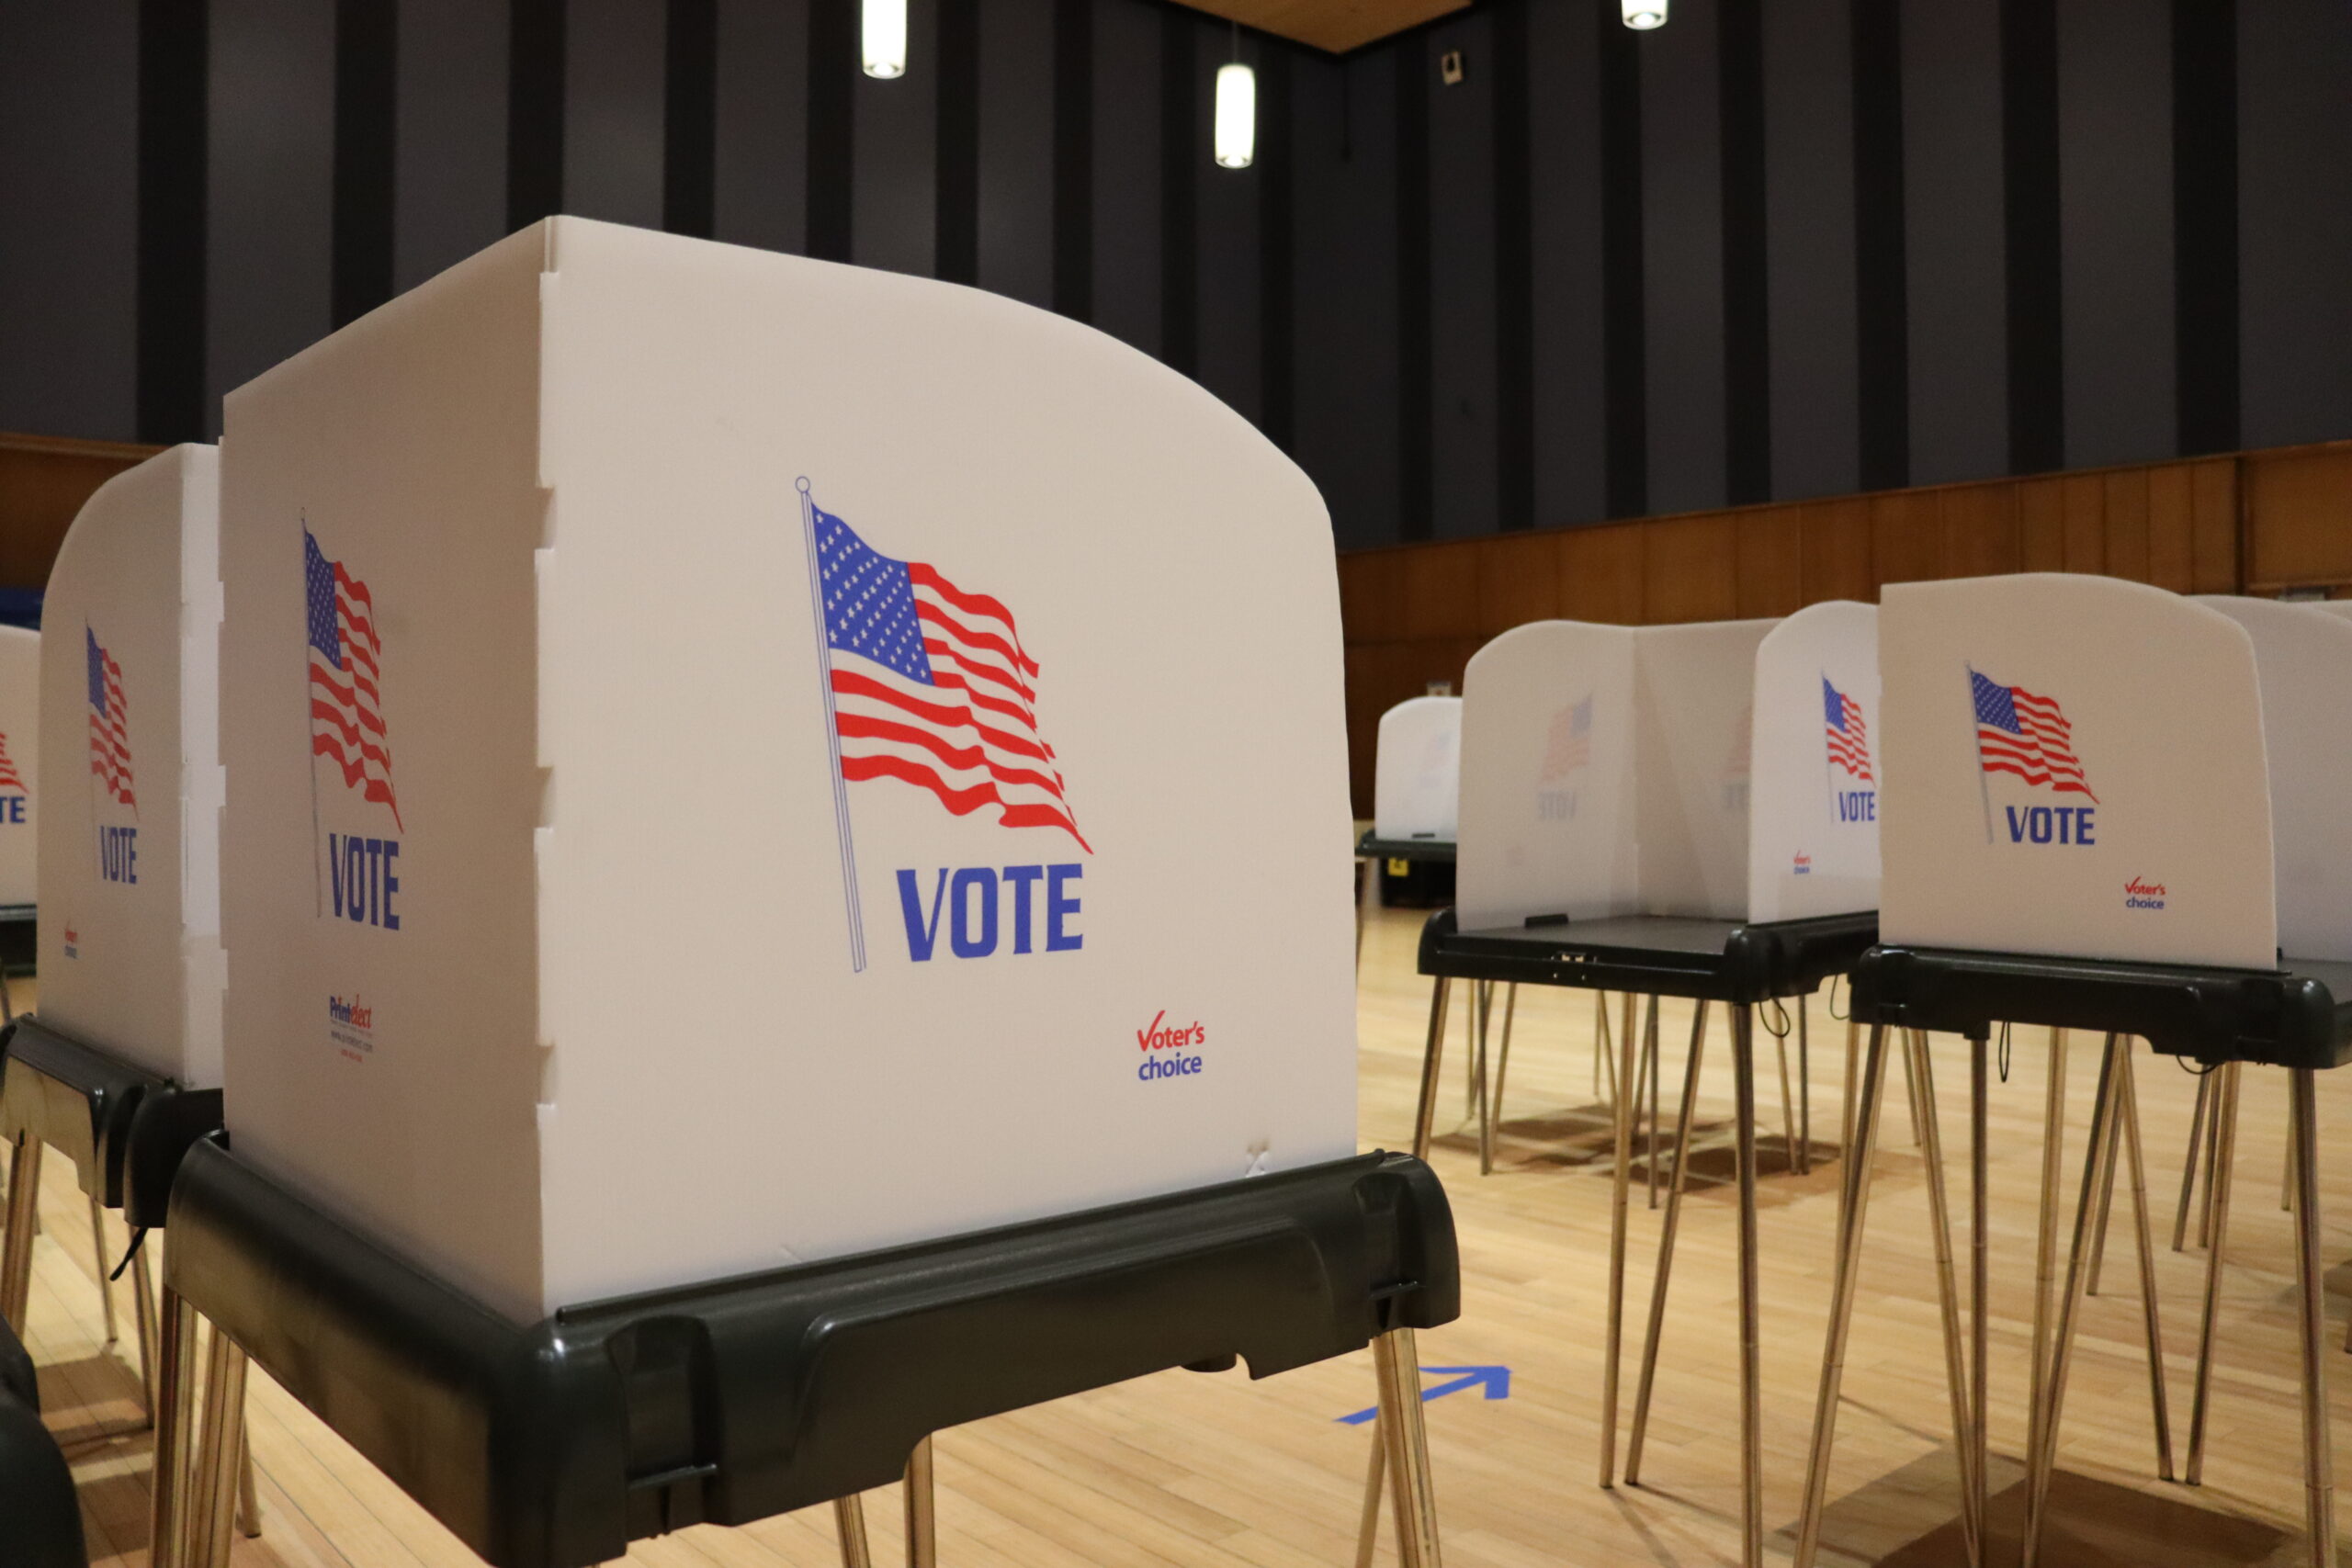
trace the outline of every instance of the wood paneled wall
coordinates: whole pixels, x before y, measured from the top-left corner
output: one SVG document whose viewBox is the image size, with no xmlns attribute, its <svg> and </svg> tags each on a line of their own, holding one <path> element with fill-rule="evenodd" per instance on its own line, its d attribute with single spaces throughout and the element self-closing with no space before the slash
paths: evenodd
<svg viewBox="0 0 2352 1568">
<path fill-rule="evenodd" d="M 92 492 L 110 478 L 162 449 L 138 445 L 0 434 L 0 588 L 42 589 L 66 530 Z"/>
<path fill-rule="evenodd" d="M 1824 599 L 1877 600 L 1884 583 L 2008 572 L 2061 570 L 2109 574 L 2186 592 L 2261 592 L 2316 589 L 2352 597 L 2352 442 L 2134 467 L 1946 486 L 1344 553 L 1338 561 L 1345 631 L 1351 773 L 1358 815 L 1370 813 L 1374 737 L 1380 714 L 1439 681 L 1460 685 L 1465 661 L 1490 637 L 1544 617 L 1644 625 L 1781 615 Z"/>
</svg>

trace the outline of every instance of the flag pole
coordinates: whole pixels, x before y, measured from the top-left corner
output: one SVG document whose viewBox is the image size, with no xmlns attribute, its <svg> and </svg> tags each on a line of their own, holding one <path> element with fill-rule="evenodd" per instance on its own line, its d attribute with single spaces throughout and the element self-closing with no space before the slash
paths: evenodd
<svg viewBox="0 0 2352 1568">
<path fill-rule="evenodd" d="M 1989 805 L 1989 789 L 1983 762 L 1981 729 L 1976 719 L 1974 693 L 1977 677 L 1972 664 L 1964 665 L 1970 676 L 1971 710 L 1970 730 L 1977 762 L 1976 773 L 1978 777 L 1987 845 L 1996 843 Z"/>
<path fill-rule="evenodd" d="M 323 875 L 321 863 L 320 820 L 315 770 L 315 715 L 309 715 L 306 723 L 306 771 L 309 782 L 312 832 L 311 839 L 313 860 L 314 919 L 323 919 Z M 310 668 L 311 649 L 308 624 L 311 592 L 307 551 L 314 545 L 304 515 L 302 525 L 306 548 L 304 570 L 305 636 L 301 652 L 305 667 L 302 688 L 306 714 L 309 714 Z"/>
<path fill-rule="evenodd" d="M 103 829 L 96 801 L 97 771 L 94 759 L 90 772 L 89 800 L 95 869 L 103 882 L 105 878 L 103 839 Z M 89 649 L 95 646 L 95 633 L 85 621 L 85 659 Z"/>
<path fill-rule="evenodd" d="M 804 475 L 796 481 L 800 502 L 806 559 L 811 595 L 812 622 L 817 649 L 820 694 L 824 709 L 853 973 L 862 972 L 865 966 L 865 952 L 851 816 L 842 766 L 828 629 L 814 522 L 815 512 L 809 480 Z"/>
</svg>

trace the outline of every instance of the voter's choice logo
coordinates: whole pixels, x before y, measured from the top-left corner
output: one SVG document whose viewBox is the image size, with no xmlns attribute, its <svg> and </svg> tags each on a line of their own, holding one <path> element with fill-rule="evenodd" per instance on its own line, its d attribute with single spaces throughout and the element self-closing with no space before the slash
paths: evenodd
<svg viewBox="0 0 2352 1568">
<path fill-rule="evenodd" d="M 80 942 L 77 927 L 74 922 L 69 921 L 63 926 L 62 940 L 62 952 L 65 958 L 78 960 Z"/>
<path fill-rule="evenodd" d="M 383 831 L 404 832 L 393 784 L 392 759 L 383 701 L 386 662 L 374 597 L 367 582 L 351 572 L 342 559 L 327 558 L 305 522 L 303 540 L 310 783 L 313 819 L 314 899 L 318 915 L 385 931 L 400 930 L 396 902 L 401 840 Z M 323 803 L 319 787 L 322 760 L 330 784 Z"/>
<path fill-rule="evenodd" d="M 1143 1056 L 1136 1072 L 1137 1080 L 1148 1083 L 1199 1076 L 1204 1071 L 1204 1057 L 1197 1052 L 1206 1043 L 1206 1029 L 1197 1019 L 1186 1024 L 1172 1024 L 1164 1008 L 1148 1023 L 1136 1031 L 1136 1044 Z"/>
<path fill-rule="evenodd" d="M 0 829 L 28 822 L 28 790 L 9 751 L 6 734 L 0 732 Z"/>
<path fill-rule="evenodd" d="M 1813 869 L 1813 860 L 1809 853 L 1800 851 L 1793 853 L 1792 864 L 1792 874 L 1801 876 L 1809 875 Z"/>
<path fill-rule="evenodd" d="M 2075 751 L 2072 725 L 2056 698 L 2041 695 L 2023 687 L 1997 683 L 1970 667 L 1969 673 L 1987 841 L 1996 841 L 1996 825 L 2006 828 L 2007 841 L 2018 845 L 2088 847 L 2096 842 L 2098 798 L 2089 786 L 2083 762 Z M 2077 795 L 2090 804 L 2005 804 L 1997 819 L 1991 801 L 1989 783 L 1994 775 L 2013 776 L 2033 790 L 2047 790 L 2053 798 Z"/>
<path fill-rule="evenodd" d="M 2125 884 L 2124 906 L 2127 909 L 2160 912 L 2165 908 L 2168 897 L 2167 888 L 2161 883 L 2153 883 L 2135 875 Z"/>
<path fill-rule="evenodd" d="M 798 485 L 830 755 L 853 970 L 864 971 L 866 958 L 849 785 L 922 792 L 950 816 L 1035 837 L 1036 843 L 1091 856 L 1055 752 L 1037 718 L 1042 669 L 1022 639 L 1013 611 L 997 597 L 967 589 L 932 564 L 882 555 L 840 517 L 820 509 L 805 478 Z M 1025 863 L 895 869 L 909 958 L 922 964 L 944 953 L 958 958 L 1080 950 L 1077 888 L 1084 861 L 1048 862 L 1042 854 Z"/>
</svg>

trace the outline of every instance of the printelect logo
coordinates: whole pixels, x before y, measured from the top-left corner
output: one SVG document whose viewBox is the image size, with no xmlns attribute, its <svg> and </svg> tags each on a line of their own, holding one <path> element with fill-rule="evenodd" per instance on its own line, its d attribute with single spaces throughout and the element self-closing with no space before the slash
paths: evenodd
<svg viewBox="0 0 2352 1568">
<path fill-rule="evenodd" d="M 2135 876 L 2126 883 L 2125 907 L 2130 909 L 2163 910 L 2165 907 L 2167 890 L 2164 885 L 2148 883 Z"/>
<path fill-rule="evenodd" d="M 1197 1021 L 1182 1027 L 1166 1026 L 1167 1012 L 1163 1008 L 1148 1025 L 1136 1032 L 1137 1047 L 1147 1055 L 1137 1072 L 1139 1082 L 1202 1074 L 1203 1057 L 1183 1053 L 1187 1047 L 1205 1044 L 1205 1028 Z"/>
</svg>

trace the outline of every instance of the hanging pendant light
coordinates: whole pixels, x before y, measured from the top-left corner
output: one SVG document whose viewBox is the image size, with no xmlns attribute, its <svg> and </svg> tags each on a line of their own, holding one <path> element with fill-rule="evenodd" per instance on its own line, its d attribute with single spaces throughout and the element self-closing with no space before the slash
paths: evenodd
<svg viewBox="0 0 2352 1568">
<path fill-rule="evenodd" d="M 1638 30 L 1650 30 L 1663 26 L 1668 18 L 1668 0 L 1621 0 L 1623 22 L 1625 27 Z"/>
<path fill-rule="evenodd" d="M 865 74 L 878 79 L 894 79 L 905 74 L 907 56 L 907 0 L 862 0 L 862 40 Z"/>
<path fill-rule="evenodd" d="M 1236 170 L 1249 167 L 1253 161 L 1256 110 L 1255 79 L 1251 66 L 1236 61 L 1219 67 L 1216 82 L 1214 153 L 1216 164 Z"/>
</svg>

